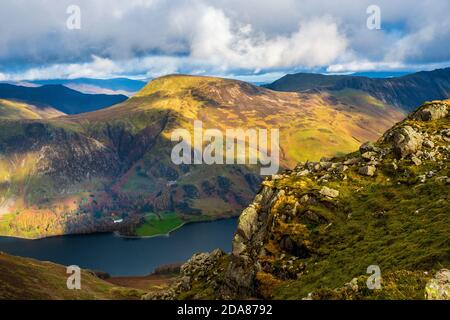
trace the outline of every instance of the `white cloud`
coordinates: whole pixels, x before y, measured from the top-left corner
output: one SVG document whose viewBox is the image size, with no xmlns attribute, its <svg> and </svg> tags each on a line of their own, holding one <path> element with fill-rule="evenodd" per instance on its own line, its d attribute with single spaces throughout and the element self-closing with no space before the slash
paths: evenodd
<svg viewBox="0 0 450 320">
<path fill-rule="evenodd" d="M 114 60 L 93 55 L 90 62 L 63 64 L 52 64 L 48 66 L 31 68 L 21 72 L 0 73 L 0 81 L 40 80 L 45 79 L 73 79 L 82 77 L 103 78 L 108 78 L 124 76 L 131 78 L 143 79 L 147 79 L 178 72 L 184 68 L 190 70 L 204 70 L 200 73 L 214 72 L 200 62 L 186 57 L 160 56 L 148 56 L 140 58 L 136 58 L 120 60 Z"/>
<path fill-rule="evenodd" d="M 253 32 L 251 24 L 243 25 L 235 24 L 220 10 L 207 6 L 198 21 L 194 25 L 191 46 L 191 57 L 198 59 L 205 60 L 225 70 L 235 68 L 255 69 L 256 70 L 278 68 L 287 68 L 301 65 L 309 68 L 326 65 L 334 61 L 346 48 L 346 38 L 339 33 L 337 23 L 330 17 L 316 18 L 302 22 L 295 32 L 285 36 L 267 37 L 264 33 Z"/>
<path fill-rule="evenodd" d="M 428 56 L 434 60 L 438 60 L 446 57 L 449 58 L 448 51 L 448 43 L 450 43 L 450 20 L 441 20 L 424 26 L 420 29 L 399 39 L 387 52 L 385 59 L 388 60 L 407 61 L 412 59 L 421 60 L 424 55 Z M 442 47 L 435 44 L 440 43 L 446 44 Z"/>
<path fill-rule="evenodd" d="M 425 1 L 417 0 L 377 0 L 381 9 L 382 29 L 374 31 L 366 29 L 366 8 L 374 1 L 324 0 L 319 3 L 315 0 L 139 0 L 76 0 L 82 11 L 81 31 L 70 31 L 65 28 L 66 8 L 73 0 L 50 1 L 46 0 L 20 1 L 0 1 L 0 18 L 2 25 L 0 36 L 0 79 L 16 78 L 20 76 L 30 78 L 90 76 L 95 77 L 107 77 L 111 75 L 137 75 L 150 77 L 177 72 L 200 74 L 235 75 L 268 73 L 321 68 L 332 70 L 374 70 L 378 68 L 405 68 L 409 66 L 438 64 L 450 60 L 450 2 L 446 0 Z"/>
<path fill-rule="evenodd" d="M 326 70 L 331 73 L 354 72 L 376 70 L 396 70 L 405 68 L 405 64 L 398 62 L 375 62 L 364 60 L 360 61 L 352 61 L 347 63 L 337 64 L 330 65 Z"/>
<path fill-rule="evenodd" d="M 401 62 L 386 62 L 384 61 L 378 62 L 363 60 L 356 60 L 347 63 L 337 64 L 333 64 L 326 68 L 327 73 L 346 73 L 368 71 L 375 71 L 379 70 L 388 71 L 398 71 L 427 70 L 432 70 L 440 68 L 445 68 L 450 65 L 450 61 L 445 61 L 438 63 L 408 64 Z"/>
<path fill-rule="evenodd" d="M 55 78 L 66 78 L 68 79 L 84 77 L 95 77 L 100 78 L 105 77 L 109 77 L 115 74 L 123 71 L 116 63 L 109 59 L 101 58 L 93 54 L 91 62 L 83 63 L 61 64 L 53 64 L 49 66 L 29 69 L 23 72 L 3 74 L 3 80 L 13 81 L 24 80 L 50 79 Z"/>
</svg>

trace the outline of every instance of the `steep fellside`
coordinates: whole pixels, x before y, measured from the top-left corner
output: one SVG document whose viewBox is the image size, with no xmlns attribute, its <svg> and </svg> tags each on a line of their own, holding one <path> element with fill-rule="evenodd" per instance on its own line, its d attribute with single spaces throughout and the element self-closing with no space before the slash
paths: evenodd
<svg viewBox="0 0 450 320">
<path fill-rule="evenodd" d="M 65 115 L 65 114 L 53 108 L 49 107 L 39 107 L 32 105 L 8 100 L 0 99 L 0 119 L 7 120 L 35 119 L 44 119 L 53 118 Z"/>
<path fill-rule="evenodd" d="M 153 81 L 132 98 L 121 104 L 95 112 L 43 120 L 0 120 L 0 234 L 16 235 L 34 238 L 58 234 L 119 230 L 127 234 L 135 234 L 136 225 L 154 224 L 144 230 L 154 229 L 155 219 L 163 221 L 157 225 L 228 217 L 238 214 L 253 198 L 260 181 L 258 166 L 238 165 L 175 165 L 171 160 L 171 151 L 175 143 L 170 140 L 173 130 L 183 128 L 192 133 L 194 120 L 202 120 L 204 129 L 218 129 L 221 133 L 228 129 L 280 129 L 280 161 L 283 168 L 293 167 L 298 161 L 318 160 L 321 155 L 333 156 L 356 150 L 361 141 L 376 140 L 390 126 L 403 118 L 403 113 L 374 99 L 367 100 L 356 92 L 349 93 L 353 98 L 320 93 L 301 94 L 277 92 L 253 86 L 244 82 L 216 78 L 187 76 L 167 76 Z M 246 137 L 237 137 L 244 142 Z"/>
<path fill-rule="evenodd" d="M 450 68 L 446 68 L 427 72 L 424 71 L 400 77 L 382 79 L 382 78 L 373 79 L 359 76 L 335 75 L 326 75 L 302 73 L 287 75 L 276 81 L 271 84 L 264 86 L 270 89 L 279 91 L 298 92 L 302 92 L 310 90 L 317 90 L 327 92 L 343 92 L 345 95 L 345 90 L 358 90 L 388 104 L 393 105 L 408 111 L 412 111 L 424 101 L 446 99 L 450 97 Z"/>
<path fill-rule="evenodd" d="M 180 298 L 255 297 L 280 299 L 430 299 L 450 297 L 449 273 L 450 261 L 450 198 L 450 100 L 426 103 L 405 120 L 386 132 L 376 144 L 364 143 L 357 152 L 340 157 L 313 162 L 300 163 L 295 169 L 265 180 L 253 203 L 241 213 L 231 255 L 216 251 L 211 254 L 197 254 L 182 267 L 182 278 L 172 289 L 163 293 L 150 293 L 145 298 Z M 369 266 L 378 266 L 381 272 L 381 289 L 370 290 L 366 284 L 369 276 L 366 272 Z"/>
<path fill-rule="evenodd" d="M 67 283 L 68 276 L 66 267 L 48 262 L 42 262 L 32 259 L 17 257 L 0 252 L 0 300 L 135 300 L 140 298 L 142 291 L 135 289 L 131 289 L 115 286 L 100 279 L 91 272 L 83 270 L 81 273 L 81 290 L 68 290 Z"/>
</svg>

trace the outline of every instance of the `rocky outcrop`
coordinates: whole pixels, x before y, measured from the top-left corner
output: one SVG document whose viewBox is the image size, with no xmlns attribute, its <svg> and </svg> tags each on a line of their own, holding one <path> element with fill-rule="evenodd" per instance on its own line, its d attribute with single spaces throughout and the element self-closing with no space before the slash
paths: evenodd
<svg viewBox="0 0 450 320">
<path fill-rule="evenodd" d="M 324 186 L 320 191 L 320 194 L 331 198 L 335 198 L 339 196 L 339 191 L 329 188 Z"/>
<path fill-rule="evenodd" d="M 423 160 L 435 160 L 438 153 L 443 150 L 443 146 L 439 147 L 438 144 L 445 143 L 450 141 L 447 137 L 447 129 L 438 130 L 432 125 L 426 124 L 442 119 L 448 119 L 450 107 L 450 99 L 443 101 L 435 101 L 425 104 L 420 108 L 409 116 L 405 121 L 386 132 L 380 142 L 385 144 L 392 150 L 397 159 L 410 158 L 413 163 L 418 166 L 422 164 Z"/>
<path fill-rule="evenodd" d="M 364 166 L 360 168 L 359 168 L 358 172 L 362 175 L 368 176 L 372 176 L 374 175 L 376 171 L 376 167 L 372 165 L 368 165 L 370 166 Z"/>
<path fill-rule="evenodd" d="M 450 271 L 446 269 L 442 269 L 436 273 L 433 279 L 429 281 L 426 285 L 425 292 L 425 298 L 429 300 L 450 300 Z"/>
<path fill-rule="evenodd" d="M 421 121 L 431 121 L 441 119 L 447 117 L 450 111 L 450 106 L 448 102 L 444 101 L 440 102 L 432 102 L 427 104 L 412 114 L 409 119 Z"/>
<path fill-rule="evenodd" d="M 142 297 L 143 300 L 172 300 L 177 298 L 180 293 L 191 290 L 194 284 L 202 283 L 202 285 L 218 292 L 219 288 L 219 284 L 217 281 L 216 276 L 220 273 L 224 273 L 225 270 L 220 268 L 220 263 L 225 254 L 222 250 L 217 249 L 209 253 L 198 253 L 193 256 L 185 263 L 180 267 L 180 275 L 174 285 L 171 286 L 167 289 L 151 292 Z"/>
<path fill-rule="evenodd" d="M 200 253 L 196 254 L 189 259 L 186 263 L 181 266 L 181 275 L 184 277 L 191 277 L 195 280 L 202 277 L 207 274 L 211 267 L 215 266 L 219 259 L 226 254 L 220 249 L 216 249 L 210 253 Z"/>
<path fill-rule="evenodd" d="M 245 298 L 330 299 L 386 299 L 423 298 L 425 289 L 427 299 L 448 299 L 448 270 L 442 270 L 425 286 L 430 277 L 427 271 L 448 263 L 448 253 L 441 247 L 448 239 L 448 220 L 446 215 L 450 208 L 447 200 L 449 183 L 450 135 L 448 116 L 436 120 L 435 114 L 431 117 L 409 118 L 393 127 L 376 143 L 364 143 L 357 152 L 342 157 L 324 158 L 317 162 L 299 163 L 295 169 L 267 178 L 253 202 L 242 212 L 232 244 L 232 253 L 227 255 L 220 251 L 194 255 L 181 269 L 181 274 L 176 284 L 169 289 L 148 294 L 145 299 Z M 382 265 L 382 290 L 367 290 L 366 262 L 385 262 L 390 259 L 394 260 Z M 342 279 L 341 285 L 336 286 L 337 279 Z M 381 256 L 372 248 L 381 249 Z"/>
<path fill-rule="evenodd" d="M 323 159 L 319 162 L 300 163 L 295 169 L 272 177 L 263 182 L 263 187 L 251 205 L 243 211 L 233 241 L 233 247 L 222 290 L 223 297 L 270 297 L 268 288 L 285 280 L 302 279 L 310 257 L 315 257 L 313 261 L 320 261 L 321 245 L 312 241 L 323 241 L 321 237 L 312 236 L 313 232 L 321 234 L 334 227 L 331 217 L 321 214 L 325 209 L 338 214 L 343 207 L 348 219 L 352 220 L 352 208 L 347 206 L 349 201 L 348 190 L 352 192 L 351 198 L 378 178 L 394 187 L 403 184 L 424 183 L 436 175 L 436 171 L 427 171 L 423 178 L 411 177 L 412 171 L 407 168 L 414 166 L 421 168 L 424 163 L 446 173 L 449 156 L 449 147 L 446 139 L 447 131 L 434 122 L 449 116 L 443 111 L 442 103 L 426 104 L 413 115 L 387 132 L 377 143 L 364 143 L 357 154 L 333 159 Z M 448 276 L 448 271 L 441 274 L 427 286 L 428 297 L 444 296 L 448 286 L 443 279 Z M 371 216 L 381 219 L 387 214 L 374 208 Z M 349 283 L 345 290 L 344 298 L 356 294 Z M 445 176 L 435 180 L 441 187 L 449 179 Z M 362 298 L 366 291 L 357 292 Z M 340 187 L 345 191 L 343 196 Z"/>
<path fill-rule="evenodd" d="M 265 254 L 262 250 L 264 243 L 267 239 L 270 222 L 271 207 L 278 198 L 283 195 L 282 191 L 277 192 L 273 189 L 269 187 L 263 187 L 251 205 L 243 211 L 239 219 L 238 227 L 232 243 L 231 261 L 226 272 L 226 278 L 224 290 L 225 295 L 244 297 L 249 297 L 255 294 L 255 286 L 254 281 L 256 274 L 261 268 L 257 260 L 259 256 Z"/>
<path fill-rule="evenodd" d="M 394 152 L 397 158 L 403 158 L 407 156 L 415 153 L 422 146 L 423 141 L 423 137 L 415 129 L 410 126 L 405 126 L 392 131 L 386 138 L 386 142 L 391 143 L 393 146 Z"/>
</svg>

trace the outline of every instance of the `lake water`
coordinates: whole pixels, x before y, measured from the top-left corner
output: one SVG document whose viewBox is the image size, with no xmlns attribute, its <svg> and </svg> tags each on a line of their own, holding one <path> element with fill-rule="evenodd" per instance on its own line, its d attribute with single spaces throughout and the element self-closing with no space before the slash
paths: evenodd
<svg viewBox="0 0 450 320">
<path fill-rule="evenodd" d="M 0 251 L 14 255 L 33 258 L 44 261 L 50 261 L 65 265 L 77 265 L 82 268 L 105 271 L 114 276 L 141 275 L 146 275 L 152 272 L 154 268 L 164 264 L 183 262 L 190 258 L 196 252 L 207 252 L 220 248 L 227 252 L 231 251 L 231 241 L 237 226 L 237 218 L 208 222 L 194 223 L 188 224 L 175 231 L 168 237 L 163 236 L 159 237 L 135 239 L 123 238 L 110 234 L 73 235 L 49 238 L 38 240 L 27 240 L 15 238 L 0 237 Z"/>
</svg>

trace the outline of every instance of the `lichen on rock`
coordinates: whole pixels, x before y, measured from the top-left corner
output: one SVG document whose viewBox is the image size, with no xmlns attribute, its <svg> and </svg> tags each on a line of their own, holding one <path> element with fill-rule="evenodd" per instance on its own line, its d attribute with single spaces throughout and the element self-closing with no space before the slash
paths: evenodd
<svg viewBox="0 0 450 320">
<path fill-rule="evenodd" d="M 426 299 L 431 300 L 450 300 L 450 271 L 447 269 L 442 269 L 435 274 L 434 278 L 429 281 L 426 285 L 425 291 L 425 295 Z"/>
</svg>

